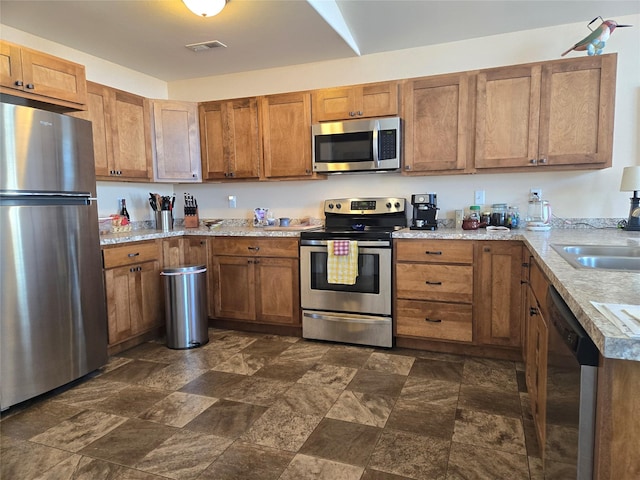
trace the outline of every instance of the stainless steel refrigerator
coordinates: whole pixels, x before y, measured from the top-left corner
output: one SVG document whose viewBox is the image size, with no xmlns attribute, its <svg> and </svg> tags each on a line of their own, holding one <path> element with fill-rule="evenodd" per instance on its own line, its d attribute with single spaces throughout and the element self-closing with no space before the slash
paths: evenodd
<svg viewBox="0 0 640 480">
<path fill-rule="evenodd" d="M 0 406 L 2 410 L 77 379 L 107 363 L 107 324 L 97 217 L 95 172 L 90 122 L 46 111 L 26 107 L 0 103 L 0 353 Z"/>
</svg>

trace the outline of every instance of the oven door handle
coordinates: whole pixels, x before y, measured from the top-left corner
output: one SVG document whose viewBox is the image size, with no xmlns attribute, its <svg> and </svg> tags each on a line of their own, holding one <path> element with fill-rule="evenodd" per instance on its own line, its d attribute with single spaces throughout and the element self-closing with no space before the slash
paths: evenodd
<svg viewBox="0 0 640 480">
<path fill-rule="evenodd" d="M 362 247 L 387 248 L 391 248 L 391 242 L 387 240 L 370 240 L 368 241 L 357 241 L 358 246 L 360 251 L 362 251 Z M 327 240 L 300 240 L 300 247 L 307 247 L 311 246 L 316 247 L 327 247 Z"/>
<path fill-rule="evenodd" d="M 373 324 L 379 323 L 382 321 L 387 321 L 386 317 L 384 320 L 379 317 L 370 317 L 359 315 L 353 314 L 349 314 L 345 313 L 338 316 L 323 314 L 304 312 L 303 316 L 309 318 L 320 320 L 324 320 L 336 322 L 342 322 L 347 320 L 354 323 Z"/>
</svg>

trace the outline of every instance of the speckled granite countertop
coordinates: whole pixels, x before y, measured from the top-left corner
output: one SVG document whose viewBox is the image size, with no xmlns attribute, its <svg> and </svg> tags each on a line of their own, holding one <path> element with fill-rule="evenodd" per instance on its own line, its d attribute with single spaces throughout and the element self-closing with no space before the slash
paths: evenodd
<svg viewBox="0 0 640 480">
<path fill-rule="evenodd" d="M 521 240 L 528 246 L 551 282 L 560 293 L 578 319 L 605 357 L 640 361 L 640 339 L 633 339 L 624 334 L 592 305 L 590 301 L 625 304 L 640 304 L 640 273 L 582 269 L 576 269 L 568 263 L 552 248 L 550 244 L 619 245 L 640 245 L 640 233 L 611 229 L 553 229 L 547 232 L 533 232 L 522 230 L 507 232 L 466 231 L 451 229 L 441 229 L 434 231 L 420 231 L 405 229 L 394 233 L 394 238 L 446 239 L 479 240 Z M 169 232 L 162 232 L 155 230 L 142 230 L 101 236 L 101 245 L 106 245 L 186 235 L 225 236 L 299 237 L 300 231 L 276 231 L 244 226 L 228 226 L 222 225 L 212 230 L 206 228 L 192 229 L 176 229 Z"/>
</svg>

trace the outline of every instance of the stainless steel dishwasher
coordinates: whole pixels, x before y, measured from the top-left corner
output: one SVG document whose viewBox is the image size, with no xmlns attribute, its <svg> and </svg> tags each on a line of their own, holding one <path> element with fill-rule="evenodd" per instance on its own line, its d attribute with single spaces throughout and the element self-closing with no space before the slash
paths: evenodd
<svg viewBox="0 0 640 480">
<path fill-rule="evenodd" d="M 547 384 L 546 429 L 544 452 L 544 461 L 545 479 L 565 479 L 580 480 L 593 478 L 595 415 L 597 387 L 597 371 L 599 359 L 598 349 L 554 287 L 549 286 L 546 302 L 549 315 L 549 335 L 547 365 Z"/>
</svg>

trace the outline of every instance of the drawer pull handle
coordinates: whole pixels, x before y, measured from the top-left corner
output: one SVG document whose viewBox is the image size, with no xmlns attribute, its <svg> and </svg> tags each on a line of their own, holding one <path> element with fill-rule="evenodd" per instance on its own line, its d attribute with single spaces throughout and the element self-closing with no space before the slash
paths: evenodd
<svg viewBox="0 0 640 480">
<path fill-rule="evenodd" d="M 128 257 L 132 258 L 133 257 L 139 256 L 139 253 L 130 253 L 129 252 Z"/>
<path fill-rule="evenodd" d="M 442 285 L 442 282 L 437 282 L 425 281 L 425 284 L 430 285 Z"/>
<path fill-rule="evenodd" d="M 442 255 L 442 251 L 425 251 L 425 254 L 430 255 Z"/>
<path fill-rule="evenodd" d="M 428 317 L 426 317 L 425 320 L 426 322 L 435 323 L 440 323 L 443 321 L 440 319 L 432 319 Z"/>
<path fill-rule="evenodd" d="M 248 248 L 248 250 L 256 251 L 256 252 L 260 250 L 260 247 L 250 246 L 246 248 Z"/>
</svg>

